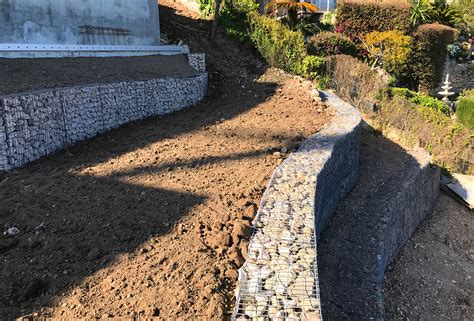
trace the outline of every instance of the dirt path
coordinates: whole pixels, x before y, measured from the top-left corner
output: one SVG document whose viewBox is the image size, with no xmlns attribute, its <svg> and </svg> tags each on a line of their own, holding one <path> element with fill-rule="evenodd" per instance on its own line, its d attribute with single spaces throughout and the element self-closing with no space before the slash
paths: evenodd
<svg viewBox="0 0 474 321">
<path fill-rule="evenodd" d="M 211 85 L 209 97 L 199 105 L 166 117 L 137 122 L 88 141 L 11 173 L 0 175 L 0 222 L 2 230 L 15 225 L 21 232 L 14 237 L 0 236 L 0 320 L 6 320 L 25 315 L 70 318 L 86 317 L 159 316 L 165 319 L 224 319 L 229 317 L 238 267 L 242 264 L 250 229 L 249 225 L 263 191 L 273 170 L 286 155 L 279 152 L 284 146 L 290 152 L 307 136 L 318 132 L 332 117 L 330 110 L 307 94 L 303 84 L 274 70 L 265 71 L 251 53 L 241 53 L 229 40 L 221 39 L 215 47 L 209 45 L 205 39 L 194 38 L 198 51 L 206 51 L 210 63 Z M 201 22 L 175 15 L 171 9 L 162 9 L 162 20 L 172 18 L 197 28 L 201 28 Z"/>
<path fill-rule="evenodd" d="M 406 245 L 388 268 L 385 279 L 385 306 L 387 319 L 392 320 L 471 320 L 474 315 L 474 248 L 474 228 L 473 213 L 442 192 L 434 211 L 419 228 L 413 237 Z"/>
</svg>

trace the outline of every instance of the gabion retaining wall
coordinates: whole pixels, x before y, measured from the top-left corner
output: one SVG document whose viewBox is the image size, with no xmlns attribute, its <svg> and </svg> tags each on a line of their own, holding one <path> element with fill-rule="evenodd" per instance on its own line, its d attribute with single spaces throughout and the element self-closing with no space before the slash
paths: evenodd
<svg viewBox="0 0 474 321">
<path fill-rule="evenodd" d="M 164 78 L 142 81 L 129 81 L 107 84 L 90 85 L 5 96 L 0 98 L 0 171 L 6 171 L 42 157 L 66 146 L 129 122 L 151 116 L 167 114 L 192 105 L 203 99 L 207 91 L 208 78 L 207 73 L 200 73 L 192 77 L 176 78 Z"/>
<path fill-rule="evenodd" d="M 327 222 L 338 202 L 356 184 L 359 152 L 361 118 L 358 111 L 335 96 L 327 94 L 327 101 L 336 111 L 336 116 L 331 125 L 306 141 L 297 152 L 293 153 L 275 170 L 260 205 L 254 224 L 255 229 L 249 247 L 247 260 L 239 271 L 239 282 L 236 306 L 233 316 L 233 320 L 317 320 L 321 318 L 317 263 L 316 238 Z M 319 95 L 315 89 L 313 95 Z"/>
</svg>

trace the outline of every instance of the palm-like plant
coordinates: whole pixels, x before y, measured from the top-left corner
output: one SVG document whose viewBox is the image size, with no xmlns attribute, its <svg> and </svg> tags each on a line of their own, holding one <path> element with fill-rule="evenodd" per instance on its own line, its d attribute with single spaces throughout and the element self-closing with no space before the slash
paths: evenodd
<svg viewBox="0 0 474 321">
<path fill-rule="evenodd" d="M 297 25 L 298 19 L 298 12 L 315 12 L 319 11 L 318 7 L 310 3 L 305 2 L 289 1 L 279 0 L 275 0 L 265 5 L 265 10 L 268 12 L 277 12 L 282 9 L 287 12 L 288 18 L 288 22 L 291 28 L 293 28 Z"/>
<path fill-rule="evenodd" d="M 411 4 L 411 15 L 410 20 L 412 25 L 415 26 L 422 23 L 426 23 L 431 21 L 431 14 L 432 8 L 428 0 L 410 0 Z"/>
<path fill-rule="evenodd" d="M 449 5 L 446 0 L 435 0 L 432 6 L 432 10 L 430 12 L 430 17 L 433 22 L 436 22 L 453 27 L 455 26 L 457 22 L 461 21 L 462 17 L 462 13 L 454 6 Z"/>
</svg>

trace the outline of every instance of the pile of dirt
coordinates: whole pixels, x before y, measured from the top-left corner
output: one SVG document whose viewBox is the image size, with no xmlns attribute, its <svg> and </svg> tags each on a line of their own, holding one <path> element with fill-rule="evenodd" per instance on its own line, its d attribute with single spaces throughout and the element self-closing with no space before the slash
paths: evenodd
<svg viewBox="0 0 474 321">
<path fill-rule="evenodd" d="M 232 309 L 238 269 L 243 263 L 251 230 L 250 223 L 256 212 L 259 200 L 273 171 L 305 138 L 321 130 L 333 117 L 331 110 L 309 94 L 307 85 L 276 70 L 264 70 L 250 52 L 243 53 L 230 41 L 221 38 L 216 45 L 207 44 L 205 39 L 195 39 L 199 47 L 209 55 L 211 82 L 210 95 L 197 106 L 163 117 L 133 123 L 7 174 L 0 175 L 0 223 L 5 231 L 19 229 L 18 235 L 0 235 L 0 289 L 0 319 L 10 319 L 24 315 L 62 318 L 129 317 L 159 317 L 167 320 L 184 319 L 227 319 Z"/>
</svg>

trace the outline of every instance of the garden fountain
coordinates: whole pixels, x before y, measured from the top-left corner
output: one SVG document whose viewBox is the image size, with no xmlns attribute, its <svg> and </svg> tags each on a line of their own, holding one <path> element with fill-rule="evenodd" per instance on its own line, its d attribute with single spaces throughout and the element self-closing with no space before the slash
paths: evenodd
<svg viewBox="0 0 474 321">
<path fill-rule="evenodd" d="M 437 93 L 443 96 L 442 100 L 445 104 L 449 106 L 451 114 L 454 114 L 453 105 L 453 104 L 449 99 L 448 97 L 454 95 L 454 92 L 448 90 L 452 89 L 451 83 L 449 80 L 449 74 L 446 75 L 446 80 L 443 82 L 444 84 L 441 88 L 444 90 Z"/>
</svg>

